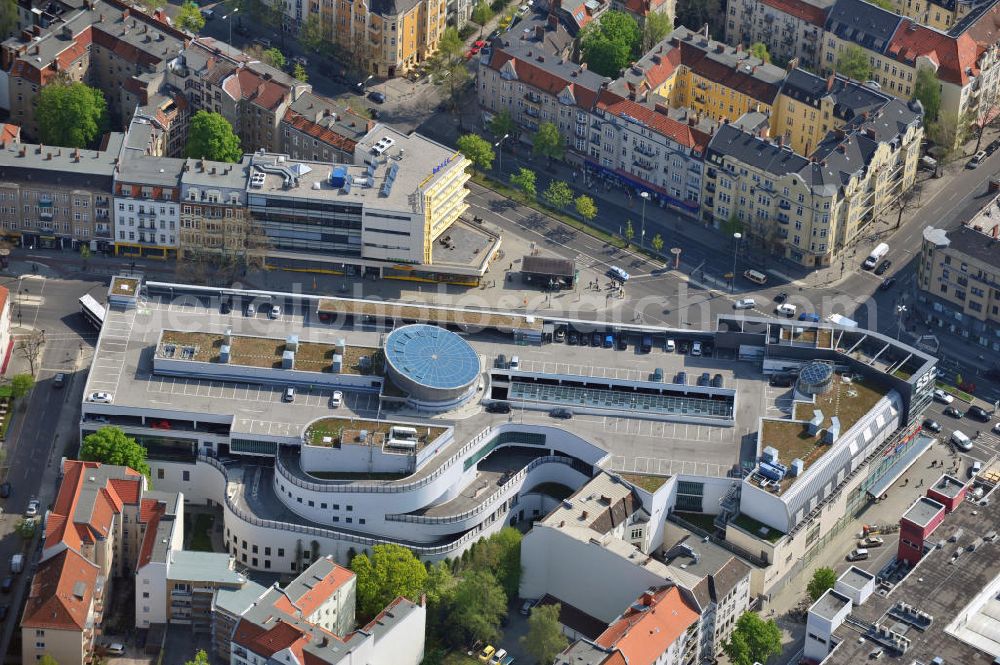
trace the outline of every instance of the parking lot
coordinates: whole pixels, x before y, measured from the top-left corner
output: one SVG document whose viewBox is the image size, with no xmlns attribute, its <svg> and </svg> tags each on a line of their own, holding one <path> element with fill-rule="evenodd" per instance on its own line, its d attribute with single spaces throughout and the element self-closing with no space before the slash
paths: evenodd
<svg viewBox="0 0 1000 665">
<path fill-rule="evenodd" d="M 973 462 L 978 461 L 985 466 L 992 460 L 1000 456 L 1000 437 L 991 430 L 998 421 L 995 416 L 988 424 L 973 419 L 964 413 L 968 405 L 955 399 L 952 405 L 963 411 L 963 416 L 960 420 L 942 413 L 947 405 L 936 401 L 931 404 L 925 413 L 925 418 L 930 418 L 941 425 L 942 431 L 935 436 L 952 451 L 960 461 L 959 473 L 962 479 L 967 478 L 967 471 Z M 950 443 L 951 435 L 956 430 L 961 431 L 972 439 L 972 449 L 967 452 L 960 451 Z M 979 432 L 978 439 L 975 435 Z"/>
</svg>

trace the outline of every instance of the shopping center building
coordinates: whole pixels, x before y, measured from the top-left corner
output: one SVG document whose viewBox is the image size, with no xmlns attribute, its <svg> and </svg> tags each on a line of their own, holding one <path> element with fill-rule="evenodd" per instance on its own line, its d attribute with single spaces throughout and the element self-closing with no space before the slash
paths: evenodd
<svg viewBox="0 0 1000 665">
<path fill-rule="evenodd" d="M 115 424 L 149 448 L 156 488 L 182 492 L 189 502 L 215 504 L 224 511 L 226 543 L 238 560 L 252 569 L 292 572 L 296 548 L 316 542 L 321 551 L 341 559 L 380 542 L 404 543 L 426 560 L 457 556 L 476 540 L 508 524 L 545 517 L 567 495 L 607 471 L 633 490 L 635 508 L 650 516 L 641 542 L 642 552 L 662 549 L 667 519 L 683 525 L 693 512 L 714 516 L 713 540 L 754 565 L 753 593 L 772 589 L 806 561 L 833 532 L 917 458 L 926 441 L 913 430 L 933 388 L 934 359 L 893 340 L 863 329 L 739 316 L 719 316 L 715 330 L 697 331 L 555 319 L 521 313 L 186 286 L 115 278 L 82 406 L 81 435 Z M 663 351 L 668 340 L 700 342 L 707 353 L 699 357 Z M 598 339 L 593 346 L 552 345 L 567 329 Z M 770 387 L 768 375 L 793 372 L 800 377 L 793 389 Z M 659 476 L 655 492 L 638 489 L 648 475 Z M 251 545 L 267 541 L 269 555 Z"/>
</svg>

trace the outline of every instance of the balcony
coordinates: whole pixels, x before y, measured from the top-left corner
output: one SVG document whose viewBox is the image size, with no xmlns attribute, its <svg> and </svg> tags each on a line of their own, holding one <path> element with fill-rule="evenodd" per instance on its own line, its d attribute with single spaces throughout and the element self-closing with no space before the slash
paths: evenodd
<svg viewBox="0 0 1000 665">
<path fill-rule="evenodd" d="M 586 131 L 586 127 L 577 126 L 574 133 L 577 138 L 586 139 L 587 137 Z"/>
<path fill-rule="evenodd" d="M 135 214 L 141 219 L 145 218 L 148 219 L 153 219 L 156 217 L 156 213 L 154 209 L 146 210 L 142 208 Z"/>
<path fill-rule="evenodd" d="M 524 110 L 525 114 L 531 117 L 536 118 L 540 117 L 540 112 L 537 108 L 529 107 Z"/>
<path fill-rule="evenodd" d="M 710 193 L 714 193 L 716 191 L 716 187 L 714 183 L 710 182 L 706 184 L 706 191 Z"/>
<path fill-rule="evenodd" d="M 792 205 L 788 202 L 784 200 L 783 200 L 779 202 L 778 207 L 783 210 L 790 210 Z"/>
<path fill-rule="evenodd" d="M 597 146 L 599 147 L 601 144 L 601 140 L 600 135 L 596 134 L 595 134 L 591 136 L 591 140 L 590 141 L 592 145 Z"/>
<path fill-rule="evenodd" d="M 659 152 L 643 144 L 636 144 L 633 149 L 638 153 L 644 155 L 648 157 L 656 157 Z"/>
<path fill-rule="evenodd" d="M 635 159 L 632 164 L 636 167 L 646 171 L 650 171 L 654 170 L 655 166 L 651 163 L 643 160 Z"/>
<path fill-rule="evenodd" d="M 536 93 L 532 92 L 528 92 L 524 94 L 524 99 L 528 102 L 532 104 L 540 105 L 542 102 L 542 98 Z"/>
</svg>

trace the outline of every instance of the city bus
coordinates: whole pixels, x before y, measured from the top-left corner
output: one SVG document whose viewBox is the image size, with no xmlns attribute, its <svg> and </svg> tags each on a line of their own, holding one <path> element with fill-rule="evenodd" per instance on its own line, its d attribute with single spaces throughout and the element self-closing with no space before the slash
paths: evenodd
<svg viewBox="0 0 1000 665">
<path fill-rule="evenodd" d="M 79 300 L 81 313 L 85 320 L 99 330 L 102 328 L 105 317 L 105 307 L 99 303 L 90 294 L 85 294 Z"/>
</svg>

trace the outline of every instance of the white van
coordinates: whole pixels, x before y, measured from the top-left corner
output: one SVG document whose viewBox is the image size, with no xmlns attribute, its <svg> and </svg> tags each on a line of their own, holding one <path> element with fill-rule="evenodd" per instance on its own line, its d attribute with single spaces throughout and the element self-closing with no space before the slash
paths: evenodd
<svg viewBox="0 0 1000 665">
<path fill-rule="evenodd" d="M 767 279 L 766 275 L 756 270 L 748 269 L 743 274 L 744 278 L 757 284 L 762 285 L 766 283 Z"/>
<path fill-rule="evenodd" d="M 873 269 L 878 263 L 889 251 L 889 246 L 885 243 L 878 244 L 864 261 L 862 267 L 867 270 Z"/>
<path fill-rule="evenodd" d="M 776 313 L 791 318 L 795 316 L 797 309 L 794 304 L 786 303 L 780 303 L 776 308 Z"/>
<path fill-rule="evenodd" d="M 969 437 L 959 430 L 955 430 L 951 436 L 951 442 L 958 448 L 963 451 L 968 451 L 972 449 L 973 445 L 972 441 Z"/>
</svg>

